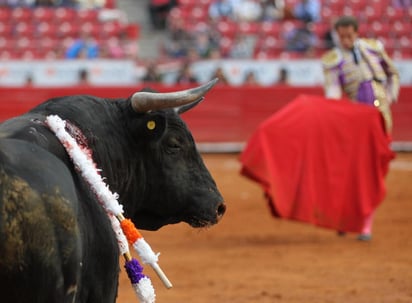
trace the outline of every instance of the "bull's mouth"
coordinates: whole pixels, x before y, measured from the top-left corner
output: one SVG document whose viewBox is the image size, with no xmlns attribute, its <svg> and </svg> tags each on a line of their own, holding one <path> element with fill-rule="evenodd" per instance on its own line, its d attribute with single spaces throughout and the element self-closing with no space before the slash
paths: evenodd
<svg viewBox="0 0 412 303">
<path fill-rule="evenodd" d="M 191 227 L 196 228 L 201 228 L 210 227 L 216 224 L 217 222 L 216 220 L 210 221 L 211 220 L 206 220 L 198 218 L 190 218 L 190 219 L 186 221 Z"/>
<path fill-rule="evenodd" d="M 138 228 L 146 230 L 157 230 L 166 225 L 175 224 L 182 222 L 185 222 L 194 228 L 201 228 L 213 226 L 219 222 L 223 216 L 226 210 L 226 207 L 224 203 L 220 203 L 217 207 L 215 211 L 207 214 L 205 213 L 199 214 L 187 213 L 180 216 L 163 217 L 147 212 L 140 212 L 139 215 L 134 218 L 135 223 Z"/>
</svg>

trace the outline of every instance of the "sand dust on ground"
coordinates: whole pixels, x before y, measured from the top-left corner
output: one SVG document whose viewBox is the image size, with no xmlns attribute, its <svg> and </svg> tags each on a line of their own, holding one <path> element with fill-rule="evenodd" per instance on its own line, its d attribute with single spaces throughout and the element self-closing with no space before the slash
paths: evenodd
<svg viewBox="0 0 412 303">
<path fill-rule="evenodd" d="M 157 303 L 208 303 L 212 302 L 233 303 L 271 303 L 275 302 L 298 303 L 412 303 L 412 154 L 400 153 L 392 163 L 386 184 L 388 189 L 386 199 L 377 210 L 374 221 L 373 240 L 368 243 L 357 241 L 355 233 L 339 238 L 334 231 L 315 227 L 307 224 L 278 219 L 271 216 L 260 187 L 255 183 L 241 176 L 238 154 L 203 154 L 204 159 L 227 203 L 227 213 L 220 223 L 208 229 L 194 229 L 183 223 L 164 227 L 156 232 L 141 231 L 144 237 L 155 251 L 161 252 L 159 263 L 173 284 L 173 288 L 166 289 L 149 266 L 145 266 L 145 273 L 151 277 L 156 293 Z M 117 303 L 138 302 L 122 267 Z"/>
</svg>

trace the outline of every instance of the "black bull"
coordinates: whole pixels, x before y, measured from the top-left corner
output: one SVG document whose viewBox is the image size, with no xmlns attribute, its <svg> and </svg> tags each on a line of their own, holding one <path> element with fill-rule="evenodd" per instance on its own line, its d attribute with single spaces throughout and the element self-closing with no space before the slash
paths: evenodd
<svg viewBox="0 0 412 303">
<path fill-rule="evenodd" d="M 192 135 L 179 115 L 198 103 L 216 81 L 212 81 L 202 86 L 176 93 L 161 93 L 139 92 L 126 99 L 109 100 L 90 96 L 71 96 L 51 99 L 23 115 L 0 124 L 0 301 L 5 303 L 30 302 L 93 302 L 98 303 L 115 302 L 117 294 L 119 267 L 119 254 L 118 245 L 108 218 L 92 191 L 75 168 L 64 148 L 44 122 L 48 115 L 55 114 L 68 122 L 73 136 L 92 151 L 93 158 L 110 190 L 119 194 L 119 201 L 123 204 L 125 217 L 131 218 L 138 228 L 155 230 L 167 224 L 186 222 L 194 227 L 204 227 L 217 223 L 225 211 L 222 197 L 196 149 Z"/>
</svg>

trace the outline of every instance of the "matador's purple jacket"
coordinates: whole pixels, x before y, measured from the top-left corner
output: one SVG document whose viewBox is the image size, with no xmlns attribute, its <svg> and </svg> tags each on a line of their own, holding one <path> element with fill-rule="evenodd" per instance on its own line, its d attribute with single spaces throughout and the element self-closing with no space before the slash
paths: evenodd
<svg viewBox="0 0 412 303">
<path fill-rule="evenodd" d="M 385 120 L 387 129 L 390 133 L 392 126 L 392 122 L 390 108 L 390 104 L 396 101 L 398 97 L 400 84 L 398 71 L 384 49 L 383 45 L 380 41 L 373 39 L 357 39 L 353 50 L 349 50 L 336 47 L 325 54 L 322 58 L 322 63 L 325 79 L 324 84 L 325 94 L 327 98 L 331 98 L 338 99 L 346 96 L 355 101 L 368 104 L 377 107 L 381 112 Z"/>
</svg>

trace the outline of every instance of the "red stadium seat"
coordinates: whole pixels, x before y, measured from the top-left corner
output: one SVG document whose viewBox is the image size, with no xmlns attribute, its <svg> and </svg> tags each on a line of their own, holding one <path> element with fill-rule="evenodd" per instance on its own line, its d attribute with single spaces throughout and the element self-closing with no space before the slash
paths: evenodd
<svg viewBox="0 0 412 303">
<path fill-rule="evenodd" d="M 34 41 L 32 39 L 25 37 L 24 37 L 16 40 L 14 44 L 14 50 L 20 57 L 22 54 L 22 52 L 30 47 L 34 44 Z"/>
<path fill-rule="evenodd" d="M 374 21 L 371 25 L 371 27 L 370 27 L 374 34 L 379 37 L 386 37 L 390 35 L 391 29 L 388 23 L 384 22 Z"/>
<path fill-rule="evenodd" d="M 233 41 L 233 37 L 224 36 L 220 39 L 219 44 L 219 48 L 222 55 L 224 57 L 228 56 L 232 47 L 233 47 L 234 42 Z"/>
<path fill-rule="evenodd" d="M 368 5 L 368 0 L 347 0 L 347 1 L 346 5 L 351 8 L 354 12 L 363 12 Z"/>
<path fill-rule="evenodd" d="M 191 11 L 190 16 L 195 20 L 199 22 L 207 22 L 209 17 L 208 12 L 209 11 L 205 10 L 202 6 L 195 6 Z"/>
<path fill-rule="evenodd" d="M 17 23 L 14 28 L 15 34 L 16 37 L 21 38 L 25 37 L 30 38 L 34 37 L 35 35 L 35 31 L 33 26 L 31 23 L 23 21 L 21 21 Z"/>
<path fill-rule="evenodd" d="M 11 49 L 0 49 L 0 60 L 8 60 L 19 59 L 20 57 L 20 53 L 14 49 L 10 48 Z"/>
<path fill-rule="evenodd" d="M 410 59 L 411 57 L 411 53 L 410 55 L 409 51 L 405 50 L 396 49 L 391 55 L 392 58 L 396 60 L 406 59 Z"/>
<path fill-rule="evenodd" d="M 55 22 L 59 24 L 65 22 L 74 22 L 76 15 L 77 15 L 75 10 L 71 8 L 61 7 L 55 9 L 54 18 Z"/>
<path fill-rule="evenodd" d="M 407 36 L 411 34 L 412 28 L 411 24 L 409 22 L 401 21 L 400 22 L 399 20 L 394 22 L 392 28 L 391 27 L 391 32 L 396 36 L 394 37 L 401 38 Z"/>
<path fill-rule="evenodd" d="M 387 22 L 392 23 L 396 22 L 397 21 L 403 21 L 405 17 L 406 14 L 404 10 L 398 9 L 393 8 L 395 7 L 390 6 L 388 7 L 387 8 L 385 13 L 387 20 Z"/>
<path fill-rule="evenodd" d="M 13 29 L 12 25 L 8 22 L 0 22 L 0 37 L 6 38 L 10 38 L 11 37 L 13 33 Z"/>
<path fill-rule="evenodd" d="M 373 22 L 382 20 L 382 14 L 379 10 L 372 6 L 370 6 L 365 9 L 364 15 L 367 21 L 367 22 L 371 23 Z"/>
<path fill-rule="evenodd" d="M 83 23 L 87 22 L 91 22 L 93 23 L 98 21 L 98 10 L 88 9 L 85 9 L 77 11 L 76 17 L 79 22 Z"/>
<path fill-rule="evenodd" d="M 26 48 L 21 50 L 20 53 L 20 58 L 23 60 L 36 60 L 41 59 L 43 58 L 43 54 L 42 51 L 37 48 L 33 47 L 28 47 Z"/>
<path fill-rule="evenodd" d="M 173 20 L 177 19 L 188 20 L 186 19 L 190 18 L 190 10 L 187 10 L 179 7 L 174 7 L 169 13 L 168 18 L 172 23 L 173 21 Z"/>
<path fill-rule="evenodd" d="M 236 23 L 232 21 L 220 20 L 217 25 L 217 29 L 222 36 L 231 37 L 233 38 L 236 34 L 237 30 L 237 25 Z"/>
<path fill-rule="evenodd" d="M 178 5 L 181 7 L 189 6 L 193 6 L 197 4 L 198 0 L 178 0 Z"/>
<path fill-rule="evenodd" d="M 278 39 L 272 36 L 267 36 L 265 37 L 261 37 L 256 43 L 256 49 L 268 49 L 279 48 L 279 46 L 282 42 L 283 40 Z"/>
<path fill-rule="evenodd" d="M 97 39 L 100 37 L 101 25 L 98 23 L 92 22 L 88 22 L 81 25 L 81 32 L 87 33 L 89 35 Z"/>
<path fill-rule="evenodd" d="M 32 10 L 28 8 L 24 7 L 16 7 L 18 8 L 14 8 L 11 12 L 11 20 L 16 23 L 23 22 L 30 22 L 32 18 Z"/>
<path fill-rule="evenodd" d="M 324 4 L 323 5 L 331 10 L 335 15 L 339 15 L 342 11 L 345 6 L 345 5 L 344 1 L 338 1 L 334 0 L 336 1 L 330 1 Z"/>
<path fill-rule="evenodd" d="M 280 58 L 283 59 L 292 59 L 290 60 L 298 59 L 302 59 L 306 58 L 306 55 L 304 53 L 296 52 L 284 51 L 280 54 Z"/>
<path fill-rule="evenodd" d="M 122 29 L 121 25 L 117 22 L 106 22 L 101 25 L 101 37 L 104 38 L 118 37 L 122 31 Z"/>
<path fill-rule="evenodd" d="M 392 54 L 396 48 L 397 46 L 396 40 L 390 37 L 382 36 L 384 37 L 378 37 L 378 40 L 384 45 L 385 49 L 388 54 Z"/>
<path fill-rule="evenodd" d="M 79 26 L 71 22 L 67 22 L 67 21 L 63 23 L 58 27 L 57 34 L 58 38 L 69 38 L 67 37 L 73 38 L 77 38 L 79 34 Z"/>
<path fill-rule="evenodd" d="M 43 7 L 38 7 L 33 10 L 33 21 L 37 23 L 43 22 L 47 22 L 51 23 L 54 18 L 54 15 L 55 13 L 53 8 Z"/>
<path fill-rule="evenodd" d="M 369 30 L 370 24 L 368 23 L 360 23 L 359 26 L 359 30 L 358 28 L 359 35 L 363 37 L 367 37 L 367 34 Z"/>
<path fill-rule="evenodd" d="M 262 22 L 259 30 L 261 32 L 262 36 L 267 36 L 267 35 L 275 37 L 279 37 L 282 29 L 282 26 L 280 22 Z"/>
<path fill-rule="evenodd" d="M 327 7 L 323 7 L 321 10 L 321 20 L 325 22 L 329 22 L 336 16 L 333 11 L 329 8 Z"/>
<path fill-rule="evenodd" d="M 254 56 L 255 59 L 275 59 L 280 57 L 283 51 L 284 50 L 273 48 L 275 49 L 259 49 L 255 51 Z"/>
<path fill-rule="evenodd" d="M 57 38 L 57 34 L 56 25 L 52 24 L 49 22 L 43 21 L 37 26 L 36 31 L 36 37 L 39 38 L 44 39 L 48 38 L 53 39 Z"/>
<path fill-rule="evenodd" d="M 11 19 L 12 13 L 10 8 L 6 7 L 0 7 L 0 22 L 7 22 L 9 23 Z"/>
<path fill-rule="evenodd" d="M 329 23 L 319 22 L 317 23 L 312 24 L 311 29 L 314 34 L 318 37 L 322 37 L 330 30 L 331 26 Z"/>
<path fill-rule="evenodd" d="M 264 58 L 265 56 L 269 58 L 275 58 L 279 57 L 284 50 L 285 46 L 285 41 L 281 39 L 278 39 L 272 36 L 267 36 L 265 37 L 261 37 L 257 42 L 255 48 L 254 57 L 257 58 Z"/>
<path fill-rule="evenodd" d="M 399 39 L 399 44 L 401 48 L 402 49 L 406 50 L 408 49 L 412 49 L 412 38 L 405 36 Z"/>
<path fill-rule="evenodd" d="M 61 40 L 49 37 L 45 37 L 43 38 L 38 40 L 36 44 L 39 48 L 45 51 L 49 50 L 50 49 L 57 49 L 60 44 L 62 44 Z"/>
<path fill-rule="evenodd" d="M 260 27 L 261 27 L 259 23 L 255 22 L 239 22 L 237 27 L 238 29 L 237 31 L 240 33 L 247 35 L 257 35 L 259 32 Z"/>
</svg>

